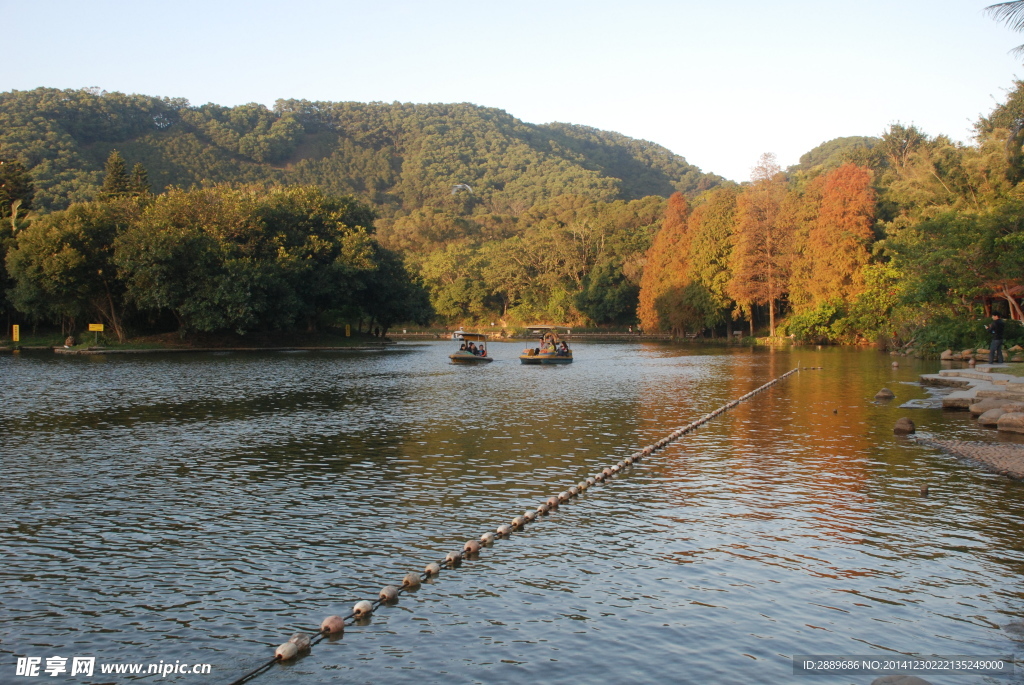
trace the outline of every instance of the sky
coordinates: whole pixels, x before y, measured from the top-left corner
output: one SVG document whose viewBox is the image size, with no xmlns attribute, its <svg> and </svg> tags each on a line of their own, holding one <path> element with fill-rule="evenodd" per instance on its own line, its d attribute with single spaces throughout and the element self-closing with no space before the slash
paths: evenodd
<svg viewBox="0 0 1024 685">
<path fill-rule="evenodd" d="M 0 76 L 0 91 L 94 87 L 109 91 L 186 98 L 194 105 L 260 103 L 270 106 L 279 98 L 330 101 L 466 102 L 501 109 L 528 123 L 566 122 L 610 130 L 663 145 L 703 170 L 745 181 L 762 153 L 774 152 L 783 168 L 820 143 L 840 136 L 881 135 L 891 123 L 914 124 L 927 133 L 970 143 L 974 122 L 1004 99 L 1015 78 L 1024 77 L 1021 59 L 1008 53 L 1024 39 L 984 13 L 985 0 L 735 1 L 729 3 L 644 0 L 620 2 L 560 0 L 468 3 L 394 0 L 350 1 L 181 0 L 160 3 L 113 0 L 0 0 L 7 67 Z"/>
</svg>

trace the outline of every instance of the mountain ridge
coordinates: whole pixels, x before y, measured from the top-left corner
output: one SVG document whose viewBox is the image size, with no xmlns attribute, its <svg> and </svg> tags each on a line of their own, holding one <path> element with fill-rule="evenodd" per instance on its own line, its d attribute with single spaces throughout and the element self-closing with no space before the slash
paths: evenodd
<svg viewBox="0 0 1024 685">
<path fill-rule="evenodd" d="M 194 107 L 185 99 L 80 89 L 38 89 L 0 93 L 0 156 L 18 158 L 28 169 L 37 187 L 36 205 L 45 212 L 63 208 L 74 202 L 93 199 L 101 186 L 103 163 L 114 148 L 131 164 L 144 164 L 154 191 L 212 183 L 311 184 L 333 194 L 352 195 L 374 205 L 382 216 L 398 216 L 422 207 L 452 204 L 454 195 L 462 212 L 518 213 L 561 194 L 576 194 L 595 201 L 630 200 L 680 191 L 691 196 L 725 182 L 721 176 L 703 171 L 661 145 L 588 126 L 564 123 L 528 124 L 503 110 L 467 103 L 364 103 L 280 99 L 272 109 L 256 104 L 227 107 L 210 103 Z M 473 192 L 459 194 L 457 185 L 468 185 Z"/>
</svg>

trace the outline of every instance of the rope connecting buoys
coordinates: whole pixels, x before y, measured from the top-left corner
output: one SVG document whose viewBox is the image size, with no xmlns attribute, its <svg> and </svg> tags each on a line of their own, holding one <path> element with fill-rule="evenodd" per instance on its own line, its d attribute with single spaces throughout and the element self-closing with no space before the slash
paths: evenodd
<svg viewBox="0 0 1024 685">
<path fill-rule="evenodd" d="M 400 588 L 389 584 L 382 589 L 376 602 L 364 600 L 357 602 L 348 616 L 330 616 L 324 619 L 314 640 L 304 633 L 296 633 L 286 642 L 276 648 L 273 658 L 230 684 L 240 685 L 268 670 L 276 663 L 290 660 L 309 650 L 325 637 L 342 634 L 347 620 L 368 618 L 380 605 L 396 603 L 402 592 L 418 588 L 422 581 L 439 575 L 444 565 L 453 569 L 460 565 L 464 557 L 475 558 L 484 546 L 492 545 L 496 538 L 509 538 L 515 530 L 523 530 L 526 525 L 558 509 L 559 505 L 567 503 L 583 494 L 587 489 L 610 479 L 642 459 L 660 450 L 730 409 L 751 398 L 800 370 L 796 368 L 688 424 L 675 430 L 665 437 L 591 476 L 555 496 L 549 497 L 535 509 L 512 519 L 511 524 L 500 524 L 494 533 L 485 531 L 478 540 L 466 541 L 461 552 L 448 552 L 443 561 L 427 563 L 422 574 L 407 573 Z M 922 495 L 927 497 L 927 486 L 922 486 Z"/>
</svg>

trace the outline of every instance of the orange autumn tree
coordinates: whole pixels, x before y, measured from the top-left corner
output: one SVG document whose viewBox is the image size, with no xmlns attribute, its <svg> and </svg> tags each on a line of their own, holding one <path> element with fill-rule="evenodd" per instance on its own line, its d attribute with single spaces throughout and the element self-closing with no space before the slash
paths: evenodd
<svg viewBox="0 0 1024 685">
<path fill-rule="evenodd" d="M 874 222 L 876 195 L 871 185 L 872 171 L 849 162 L 814 181 L 805 198 L 807 203 L 816 205 L 801 244 L 793 279 L 791 299 L 796 309 L 813 309 L 827 302 L 850 302 L 865 290 L 864 269 L 870 258 L 869 247 L 873 239 L 872 227 Z"/>
<path fill-rule="evenodd" d="M 677 192 L 670 195 L 661 227 L 648 251 L 640 286 L 638 317 L 645 331 L 659 331 L 672 328 L 665 311 L 664 298 L 671 290 L 685 287 L 687 279 L 686 259 L 690 246 L 690 238 L 687 221 L 690 211 L 689 203 L 681 193 Z"/>
<path fill-rule="evenodd" d="M 732 275 L 726 292 L 744 309 L 750 313 L 752 333 L 753 329 L 752 305 L 768 305 L 770 336 L 775 336 L 775 318 L 780 300 L 787 294 L 791 253 L 792 221 L 784 210 L 787 194 L 785 178 L 773 154 L 765 153 L 752 173 L 752 183 L 737 197 L 736 222 L 733 236 Z"/>
</svg>

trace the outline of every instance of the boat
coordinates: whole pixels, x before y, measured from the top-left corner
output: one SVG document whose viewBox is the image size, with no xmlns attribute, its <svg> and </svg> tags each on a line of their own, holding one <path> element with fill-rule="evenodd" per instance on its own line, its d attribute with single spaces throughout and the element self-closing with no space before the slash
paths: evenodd
<svg viewBox="0 0 1024 685">
<path fill-rule="evenodd" d="M 535 348 L 528 348 L 523 350 L 519 357 L 522 364 L 539 365 L 567 364 L 573 362 L 573 354 L 566 340 L 562 338 L 554 328 L 546 327 L 529 327 L 528 331 L 539 338 L 539 346 Z"/>
<path fill-rule="evenodd" d="M 461 332 L 461 339 L 462 343 L 459 350 L 448 356 L 452 364 L 473 364 L 494 361 L 487 353 L 487 335 Z"/>
</svg>

